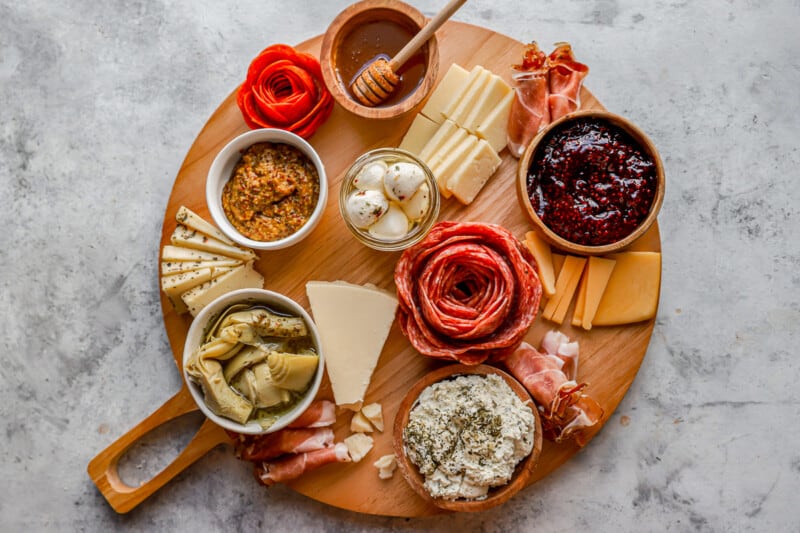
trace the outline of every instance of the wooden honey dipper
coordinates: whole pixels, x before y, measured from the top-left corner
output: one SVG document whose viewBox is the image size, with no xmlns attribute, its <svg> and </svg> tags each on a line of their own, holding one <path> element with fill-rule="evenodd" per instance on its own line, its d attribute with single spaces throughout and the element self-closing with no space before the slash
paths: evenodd
<svg viewBox="0 0 800 533">
<path fill-rule="evenodd" d="M 364 67 L 351 86 L 351 91 L 358 101 L 365 106 L 372 107 L 379 105 L 389 97 L 399 83 L 400 79 L 396 72 L 435 33 L 443 23 L 448 20 L 467 0 L 451 0 L 390 60 L 380 57 Z"/>
</svg>

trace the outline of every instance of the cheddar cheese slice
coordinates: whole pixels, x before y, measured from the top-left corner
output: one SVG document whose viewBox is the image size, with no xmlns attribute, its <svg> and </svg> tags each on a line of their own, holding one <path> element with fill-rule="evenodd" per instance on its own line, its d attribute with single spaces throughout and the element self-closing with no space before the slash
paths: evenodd
<svg viewBox="0 0 800 533">
<path fill-rule="evenodd" d="M 476 106 L 481 95 L 486 89 L 493 76 L 493 74 L 482 67 L 476 67 L 478 73 L 456 106 L 445 111 L 445 116 L 459 125 L 463 125 L 469 112 Z"/>
<path fill-rule="evenodd" d="M 625 252 L 607 256 L 617 261 L 615 265 L 591 323 L 594 326 L 602 326 L 628 324 L 653 318 L 656 314 L 659 299 L 661 268 L 661 254 L 656 252 Z"/>
<path fill-rule="evenodd" d="M 560 324 L 563 320 L 564 316 L 573 296 L 585 264 L 587 259 L 568 255 L 564 261 L 563 265 L 556 281 L 555 294 L 548 302 L 543 312 L 544 317 Z"/>
<path fill-rule="evenodd" d="M 462 141 L 453 149 L 432 169 L 441 193 L 444 197 L 449 198 L 452 194 L 448 186 L 448 182 L 456 170 L 464 161 L 478 143 L 478 138 L 472 135 L 465 135 Z"/>
<path fill-rule="evenodd" d="M 581 278 L 576 298 L 575 306 L 573 312 L 573 317 L 571 322 L 572 326 L 581 326 L 583 320 L 586 301 L 586 288 L 587 290 L 589 267 L 587 265 Z"/>
<path fill-rule="evenodd" d="M 447 180 L 447 189 L 461 202 L 467 205 L 471 203 L 500 165 L 502 161 L 498 155 L 485 140 L 479 139 L 477 143 L 461 164 Z"/>
<path fill-rule="evenodd" d="M 553 266 L 553 259 L 550 245 L 545 241 L 534 231 L 530 231 L 525 234 L 526 239 L 525 242 L 527 247 L 533 255 L 537 264 L 537 269 L 545 296 L 549 298 L 555 294 L 555 276 Z"/>
<path fill-rule="evenodd" d="M 439 150 L 444 143 L 458 130 L 458 126 L 453 122 L 449 120 L 445 120 L 439 127 L 435 133 L 425 145 L 419 154 L 419 158 L 427 163 L 430 157 Z"/>
<path fill-rule="evenodd" d="M 615 259 L 596 257 L 590 257 L 587 267 L 586 274 L 587 282 L 584 296 L 585 302 L 585 306 L 581 318 L 581 325 L 585 330 L 590 330 L 602 297 L 605 291 L 616 265 Z"/>
<path fill-rule="evenodd" d="M 448 137 L 436 151 L 426 158 L 422 158 L 431 170 L 432 169 L 440 165 L 443 159 L 465 140 L 470 135 L 467 131 L 459 127 L 456 127 L 452 134 Z"/>
<path fill-rule="evenodd" d="M 476 65 L 469 73 L 467 78 L 464 83 L 462 90 L 457 93 L 447 104 L 442 110 L 442 114 L 445 118 L 450 119 L 458 108 L 463 100 L 469 95 L 474 94 L 476 83 L 483 82 L 488 71 L 480 65 Z"/>
<path fill-rule="evenodd" d="M 491 74 L 486 85 L 479 94 L 471 109 L 466 110 L 463 119 L 459 125 L 471 132 L 475 133 L 479 125 L 483 123 L 486 118 L 512 91 L 511 87 L 497 75 Z"/>
</svg>

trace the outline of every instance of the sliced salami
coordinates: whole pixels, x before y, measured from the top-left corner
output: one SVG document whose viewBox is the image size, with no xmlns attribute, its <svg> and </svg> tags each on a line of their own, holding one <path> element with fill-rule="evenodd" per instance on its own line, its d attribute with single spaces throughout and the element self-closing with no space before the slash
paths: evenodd
<svg viewBox="0 0 800 533">
<path fill-rule="evenodd" d="M 538 312 L 541 295 L 541 284 L 536 272 L 533 256 L 523 244 L 504 228 L 493 224 L 445 221 L 435 225 L 426 238 L 403 253 L 396 266 L 395 275 L 399 301 L 399 321 L 402 331 L 417 350 L 431 357 L 454 359 L 464 364 L 478 364 L 488 360 L 499 361 L 519 345 Z"/>
</svg>

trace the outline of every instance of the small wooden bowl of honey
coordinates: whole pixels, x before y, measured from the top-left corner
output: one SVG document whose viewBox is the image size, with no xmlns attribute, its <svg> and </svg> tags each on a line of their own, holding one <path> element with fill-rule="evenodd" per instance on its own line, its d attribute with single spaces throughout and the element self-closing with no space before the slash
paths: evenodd
<svg viewBox="0 0 800 533">
<path fill-rule="evenodd" d="M 435 35 L 399 69 L 400 82 L 388 99 L 378 106 L 370 107 L 360 104 L 352 92 L 351 85 L 365 67 L 378 57 L 391 58 L 426 25 L 426 18 L 422 13 L 408 4 L 395 0 L 364 0 L 348 7 L 335 18 L 324 35 L 320 55 L 320 62 L 324 81 L 336 101 L 345 109 L 359 116 L 371 119 L 392 119 L 412 110 L 420 104 L 430 92 L 437 80 L 439 61 L 438 47 Z"/>
</svg>

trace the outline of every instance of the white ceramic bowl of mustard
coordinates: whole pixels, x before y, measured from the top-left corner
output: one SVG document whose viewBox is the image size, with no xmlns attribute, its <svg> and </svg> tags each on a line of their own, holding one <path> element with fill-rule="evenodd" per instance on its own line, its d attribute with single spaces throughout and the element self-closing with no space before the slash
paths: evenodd
<svg viewBox="0 0 800 533">
<path fill-rule="evenodd" d="M 206 199 L 209 211 L 215 223 L 225 235 L 240 245 L 257 250 L 276 250 L 285 248 L 298 243 L 310 234 L 320 221 L 328 199 L 328 183 L 323 163 L 318 153 L 307 141 L 293 133 L 278 129 L 257 129 L 241 134 L 230 141 L 216 156 L 208 172 L 206 183 Z M 314 210 L 304 225 L 287 237 L 272 241 L 260 241 L 246 237 L 233 226 L 225 214 L 222 204 L 223 189 L 232 176 L 234 169 L 241 159 L 242 154 L 252 145 L 263 142 L 280 143 L 295 147 L 311 161 L 316 169 L 319 179 L 319 196 Z"/>
<path fill-rule="evenodd" d="M 302 306 L 286 296 L 279 293 L 263 289 L 241 289 L 224 294 L 203 308 L 191 324 L 185 341 L 182 360 L 183 373 L 190 393 L 201 411 L 212 421 L 225 429 L 243 434 L 260 434 L 271 433 L 282 429 L 299 417 L 309 406 L 317 395 L 324 373 L 324 357 L 317 328 L 310 316 Z M 231 306 L 242 303 L 251 305 L 262 304 L 272 309 L 294 316 L 301 317 L 306 324 L 308 332 L 319 358 L 319 364 L 311 384 L 300 401 L 275 421 L 269 428 L 265 429 L 256 421 L 241 424 L 212 412 L 206 405 L 202 388 L 186 373 L 186 366 L 193 353 L 199 348 L 208 329 L 213 326 L 221 313 Z"/>
</svg>

